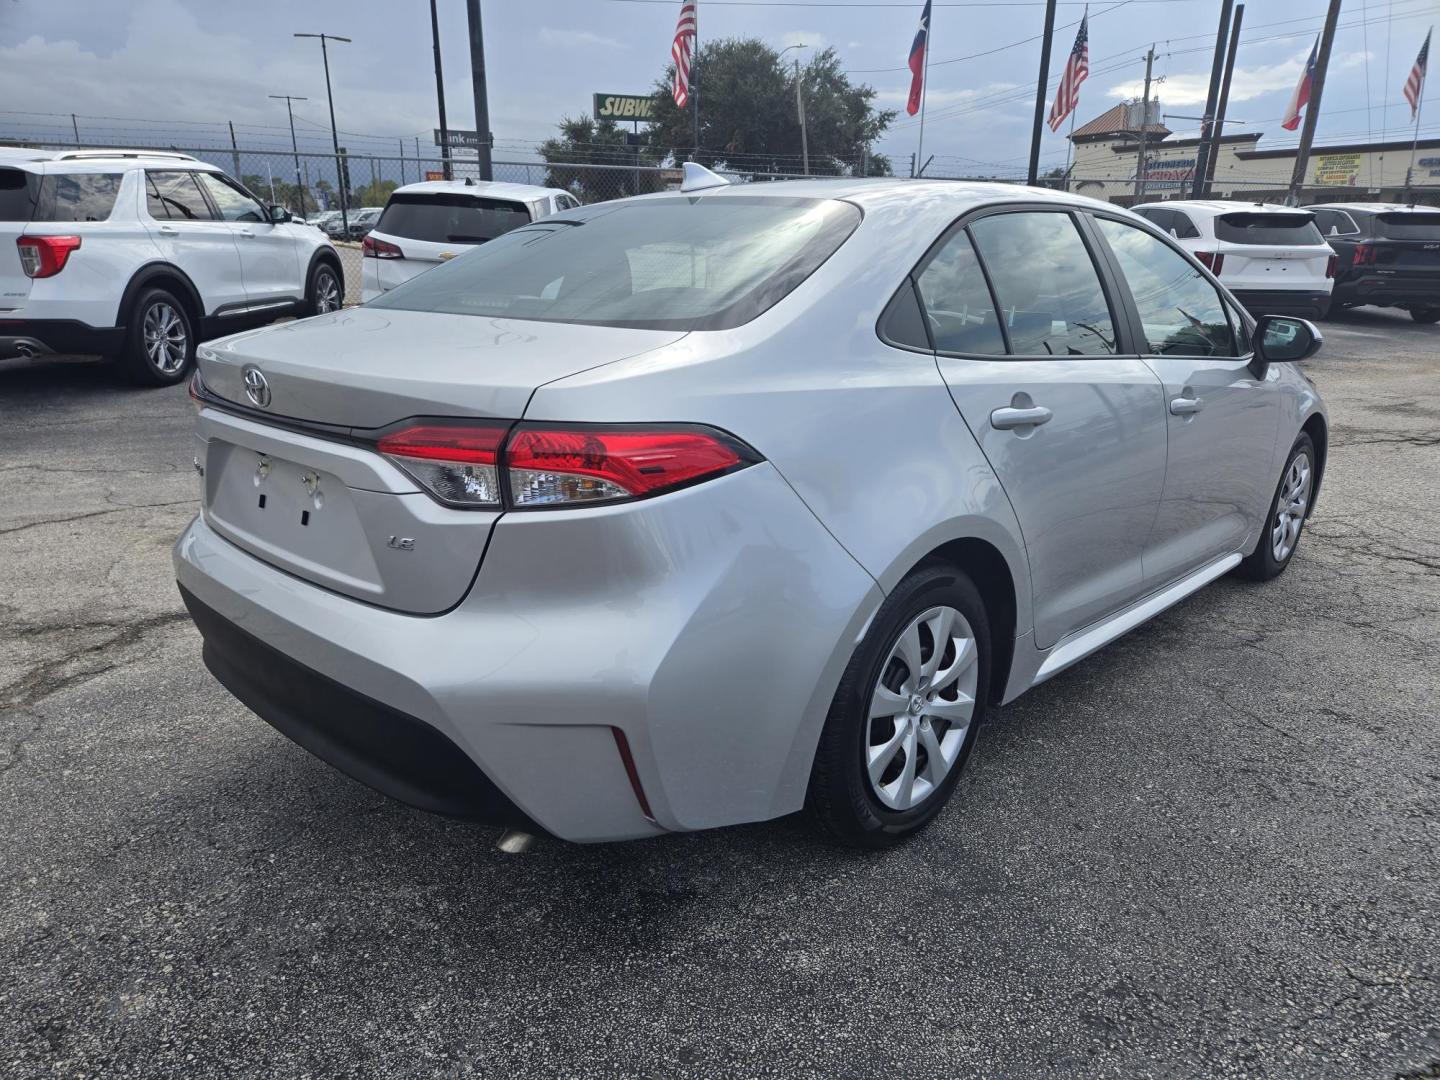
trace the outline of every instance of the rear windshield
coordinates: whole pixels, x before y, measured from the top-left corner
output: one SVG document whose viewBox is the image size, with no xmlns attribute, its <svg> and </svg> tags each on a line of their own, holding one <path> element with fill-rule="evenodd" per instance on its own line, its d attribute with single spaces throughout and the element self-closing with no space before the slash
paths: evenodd
<svg viewBox="0 0 1440 1080">
<path fill-rule="evenodd" d="M 1270 245 L 1318 245 L 1324 242 L 1312 215 L 1308 213 L 1242 213 L 1225 214 L 1215 220 L 1216 239 L 1239 244 Z"/>
<path fill-rule="evenodd" d="M 530 214 L 522 203 L 456 194 L 436 195 L 394 195 L 386 206 L 376 227 L 378 232 L 399 237 L 441 243 L 482 243 L 530 222 Z"/>
<path fill-rule="evenodd" d="M 1440 213 L 1410 212 L 1400 213 L 1383 213 L 1376 215 L 1376 235 L 1387 239 L 1440 241 Z"/>
<path fill-rule="evenodd" d="M 74 222 L 103 221 L 109 219 L 120 185 L 122 174 L 83 173 L 39 175 L 16 169 L 0 169 L 0 221 L 21 222 Z"/>
<path fill-rule="evenodd" d="M 741 325 L 773 306 L 815 271 L 850 235 L 860 220 L 860 211 L 848 203 L 818 199 L 713 196 L 648 199 L 625 203 L 597 204 L 521 228 L 393 289 L 370 303 L 375 307 L 610 326 L 682 330 L 724 329 Z"/>
</svg>

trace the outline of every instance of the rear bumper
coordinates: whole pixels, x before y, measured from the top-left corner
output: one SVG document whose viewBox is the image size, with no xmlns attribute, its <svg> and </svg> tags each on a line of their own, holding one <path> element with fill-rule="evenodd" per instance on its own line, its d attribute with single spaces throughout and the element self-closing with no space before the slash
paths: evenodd
<svg viewBox="0 0 1440 1080">
<path fill-rule="evenodd" d="M 1315 318 L 1324 318 L 1329 312 L 1332 298 L 1329 292 L 1290 290 L 1261 290 L 1231 289 L 1234 295 L 1253 316 L 1259 316 L 1268 314 L 1287 315 Z"/>
<path fill-rule="evenodd" d="M 621 840 L 777 817 L 802 807 L 816 740 L 844 665 L 882 596 L 873 580 L 838 545 L 767 462 L 711 482 L 638 503 L 546 514 L 508 514 L 497 523 L 474 586 L 455 609 L 429 618 L 384 610 L 299 580 L 244 553 L 197 518 L 175 548 L 176 575 L 206 642 L 206 663 L 236 696 L 301 745 L 371 786 L 422 808 L 500 822 L 517 812 L 555 836 L 574 841 Z M 424 744 L 417 757 L 444 759 L 437 770 L 389 760 L 412 740 Z M 623 733 L 651 814 L 645 815 L 616 743 Z"/>
<path fill-rule="evenodd" d="M 97 328 L 74 320 L 16 320 L 0 318 L 0 359 L 22 356 L 36 356 L 54 354 L 109 354 L 118 350 L 123 343 L 124 328 Z"/>
<path fill-rule="evenodd" d="M 1415 304 L 1440 305 L 1440 277 L 1432 274 L 1418 275 L 1397 274 L 1366 274 L 1336 281 L 1333 295 L 1336 301 L 1385 306 Z"/>
</svg>

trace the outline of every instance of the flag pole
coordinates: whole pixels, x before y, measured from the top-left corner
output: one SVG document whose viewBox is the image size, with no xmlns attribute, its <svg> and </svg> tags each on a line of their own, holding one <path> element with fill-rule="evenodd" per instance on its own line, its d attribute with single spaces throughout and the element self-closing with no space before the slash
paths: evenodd
<svg viewBox="0 0 1440 1080">
<path fill-rule="evenodd" d="M 693 138 L 694 144 L 693 159 L 699 162 L 700 137 L 698 80 L 697 76 L 699 44 L 698 25 L 698 13 L 699 1 L 695 1 L 693 18 L 695 35 L 694 50 L 692 55 L 690 71 L 690 90 L 693 97 Z"/>
<path fill-rule="evenodd" d="M 932 8 L 930 17 L 927 21 L 925 33 L 925 61 L 922 76 L 919 134 L 916 157 L 917 167 L 917 174 L 924 170 L 923 143 L 925 110 L 928 93 L 928 71 L 931 53 L 933 12 Z"/>
<path fill-rule="evenodd" d="M 1074 146 L 1073 137 L 1078 109 L 1078 94 L 1077 99 L 1070 113 L 1070 127 L 1067 139 L 1067 156 L 1063 180 L 1063 189 L 1067 194 L 1070 189 L 1070 172 Z M 1088 35 L 1088 3 L 1082 17 L 1082 26 L 1086 26 Z"/>
<path fill-rule="evenodd" d="M 1412 198 L 1412 179 L 1415 157 L 1417 151 L 1425 82 L 1428 78 L 1428 48 L 1426 60 L 1427 72 L 1422 77 L 1417 93 L 1415 108 L 1415 126 L 1409 163 L 1407 169 L 1405 187 L 1405 201 L 1409 202 Z M 1427 33 L 1426 43 L 1427 47 L 1433 27 Z"/>
</svg>

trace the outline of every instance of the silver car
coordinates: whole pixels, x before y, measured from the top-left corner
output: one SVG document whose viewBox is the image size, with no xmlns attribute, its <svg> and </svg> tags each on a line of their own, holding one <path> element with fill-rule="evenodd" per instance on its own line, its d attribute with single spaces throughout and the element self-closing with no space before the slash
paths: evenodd
<svg viewBox="0 0 1440 1080">
<path fill-rule="evenodd" d="M 1254 320 L 1170 237 L 1126 210 L 1060 192 L 975 183 L 844 179 L 730 186 L 692 166 L 681 191 L 587 206 L 525 225 L 355 308 L 231 337 L 199 349 L 197 460 L 204 506 L 175 546 L 175 571 L 213 673 L 245 704 L 292 739 L 361 781 L 420 808 L 586 842 L 637 838 L 809 812 L 825 834 L 854 845 L 882 847 L 920 830 L 950 799 L 988 706 L 1008 702 L 1224 574 L 1271 579 L 1290 563 L 1324 471 L 1328 420 L 1316 389 L 1294 365 L 1319 348 L 1320 333 L 1300 318 Z"/>
</svg>

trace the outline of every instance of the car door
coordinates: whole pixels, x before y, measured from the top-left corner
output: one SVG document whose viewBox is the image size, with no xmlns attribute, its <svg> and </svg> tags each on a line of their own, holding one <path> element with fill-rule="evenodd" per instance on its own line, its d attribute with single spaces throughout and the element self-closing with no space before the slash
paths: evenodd
<svg viewBox="0 0 1440 1080">
<path fill-rule="evenodd" d="M 146 229 L 164 259 L 178 267 L 189 277 L 199 293 L 207 314 L 213 314 L 218 310 L 243 306 L 247 301 L 238 248 L 230 226 L 219 220 L 191 171 L 178 170 L 146 170 Z"/>
<path fill-rule="evenodd" d="M 1159 379 L 1137 356 L 1121 354 L 1113 311 L 1088 245 L 1070 212 L 1046 210 L 992 212 L 951 230 L 917 271 L 916 283 L 941 370 L 955 402 L 1011 500 L 1023 534 L 1031 571 L 1036 645 L 1042 649 L 1135 600 L 1143 590 L 1142 554 L 1164 482 L 1165 416 Z"/>
<path fill-rule="evenodd" d="M 241 261 L 247 299 L 251 306 L 300 299 L 305 294 L 297 244 L 288 227 L 273 223 L 265 206 L 228 177 L 221 174 L 201 172 L 196 175 L 220 217 L 234 233 Z"/>
<path fill-rule="evenodd" d="M 1144 557 L 1147 585 L 1156 589 L 1213 560 L 1245 549 L 1267 510 L 1276 478 L 1270 474 L 1279 422 L 1278 372 L 1259 380 L 1254 376 L 1244 322 L 1230 310 L 1220 290 L 1172 244 L 1136 224 L 1108 217 L 1096 217 L 1097 227 L 1114 259 L 1141 338 L 1144 361 L 1163 383 L 1169 432 L 1165 486 Z"/>
</svg>

